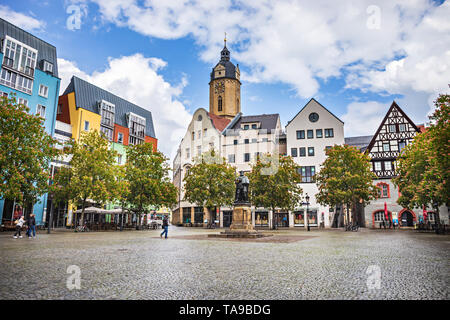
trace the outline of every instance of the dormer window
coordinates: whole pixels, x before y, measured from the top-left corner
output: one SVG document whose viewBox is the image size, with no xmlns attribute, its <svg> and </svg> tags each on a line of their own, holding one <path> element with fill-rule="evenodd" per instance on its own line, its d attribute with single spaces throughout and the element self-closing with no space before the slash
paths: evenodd
<svg viewBox="0 0 450 320">
<path fill-rule="evenodd" d="M 53 64 L 45 60 L 43 60 L 43 70 L 44 72 L 53 73 Z"/>
<path fill-rule="evenodd" d="M 113 136 L 115 117 L 115 105 L 111 103 L 104 100 L 100 100 L 99 104 L 101 119 L 101 125 L 100 130 L 106 137 L 109 141 L 113 141 Z"/>
<path fill-rule="evenodd" d="M 145 118 L 131 112 L 129 112 L 128 115 L 128 124 L 130 132 L 130 144 L 134 145 L 136 144 L 140 144 L 144 142 L 145 134 L 146 120 Z"/>
</svg>

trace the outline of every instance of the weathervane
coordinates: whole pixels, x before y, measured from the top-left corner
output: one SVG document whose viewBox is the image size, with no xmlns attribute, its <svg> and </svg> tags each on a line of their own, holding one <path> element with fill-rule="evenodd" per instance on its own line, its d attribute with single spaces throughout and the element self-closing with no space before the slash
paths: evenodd
<svg viewBox="0 0 450 320">
<path fill-rule="evenodd" d="M 223 33 L 225 34 L 224 41 L 224 46 L 226 46 L 226 40 L 227 42 L 226 36 L 226 32 Z"/>
</svg>

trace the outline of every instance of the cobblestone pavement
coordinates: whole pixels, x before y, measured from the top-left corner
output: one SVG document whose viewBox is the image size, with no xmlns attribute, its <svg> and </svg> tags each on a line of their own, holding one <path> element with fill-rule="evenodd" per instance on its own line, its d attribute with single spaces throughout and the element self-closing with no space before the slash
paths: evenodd
<svg viewBox="0 0 450 320">
<path fill-rule="evenodd" d="M 0 233 L 0 299 L 390 299 L 449 299 L 450 251 L 450 236 L 420 233 L 410 230 L 362 230 L 358 232 L 345 232 L 341 230 L 312 231 L 294 230 L 276 231 L 277 236 L 315 236 L 301 241 L 269 243 L 222 241 L 184 237 L 222 231 L 170 226 L 168 240 L 158 238 L 159 231 L 135 231 L 76 233 L 68 231 L 58 231 L 48 236 L 43 230 L 36 239 L 13 239 L 11 233 Z M 68 290 L 66 286 L 68 277 L 67 268 L 71 265 L 78 265 L 81 271 L 81 289 Z M 368 289 L 367 281 L 373 274 L 365 274 L 371 265 L 379 266 L 381 273 L 380 289 Z"/>
</svg>

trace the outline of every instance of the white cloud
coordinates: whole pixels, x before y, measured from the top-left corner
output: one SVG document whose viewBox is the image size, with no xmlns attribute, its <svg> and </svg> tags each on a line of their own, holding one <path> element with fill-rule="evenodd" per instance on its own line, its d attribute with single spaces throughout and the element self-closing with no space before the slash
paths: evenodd
<svg viewBox="0 0 450 320">
<path fill-rule="evenodd" d="M 134 55 L 117 58 L 109 58 L 107 69 L 100 71 L 96 71 L 91 74 L 86 73 L 79 69 L 75 63 L 62 59 L 58 59 L 59 74 L 62 80 L 61 85 L 61 92 L 65 90 L 72 76 L 75 75 L 138 105 L 151 111 L 156 135 L 158 139 L 158 149 L 173 159 L 179 143 L 192 116 L 187 111 L 183 103 L 178 100 L 184 88 L 187 84 L 187 80 L 183 77 L 178 85 L 171 85 L 157 72 L 168 64 L 159 58 L 148 58 L 139 53 Z"/>
<path fill-rule="evenodd" d="M 30 32 L 33 31 L 37 31 L 42 30 L 45 26 L 45 22 L 41 21 L 23 13 L 17 12 L 8 7 L 4 5 L 0 5 L 0 17 L 17 26 L 21 28 Z"/>
<path fill-rule="evenodd" d="M 347 106 L 347 113 L 339 118 L 345 123 L 345 136 L 349 137 L 365 135 L 374 135 L 387 111 L 391 105 L 374 101 L 369 101 L 367 102 L 353 102 Z"/>
</svg>

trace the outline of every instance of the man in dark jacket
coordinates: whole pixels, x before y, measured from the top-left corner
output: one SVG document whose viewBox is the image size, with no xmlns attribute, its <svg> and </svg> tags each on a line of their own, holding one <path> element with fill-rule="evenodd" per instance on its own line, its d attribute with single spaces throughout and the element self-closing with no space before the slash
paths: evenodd
<svg viewBox="0 0 450 320">
<path fill-rule="evenodd" d="M 35 215 L 31 213 L 27 220 L 27 225 L 28 229 L 27 230 L 27 234 L 28 238 L 31 238 L 31 232 L 33 232 L 33 238 L 35 238 L 36 234 L 36 226 Z"/>
<path fill-rule="evenodd" d="M 163 235 L 164 234 L 165 234 L 165 238 L 167 239 L 168 231 L 168 227 L 169 225 L 167 216 L 164 216 L 163 221 L 163 229 L 164 229 L 163 231 L 160 235 L 161 239 Z"/>
</svg>

